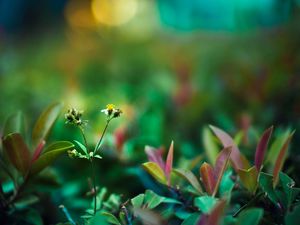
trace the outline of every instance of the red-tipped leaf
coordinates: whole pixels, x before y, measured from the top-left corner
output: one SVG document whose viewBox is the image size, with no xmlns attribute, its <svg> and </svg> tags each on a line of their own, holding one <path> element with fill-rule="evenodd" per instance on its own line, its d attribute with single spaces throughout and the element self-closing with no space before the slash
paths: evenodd
<svg viewBox="0 0 300 225">
<path fill-rule="evenodd" d="M 165 173 L 168 181 L 168 185 L 170 186 L 171 178 L 170 174 L 172 170 L 173 164 L 173 151 L 174 153 L 173 147 L 174 149 L 173 145 L 173 141 L 172 141 L 170 146 L 169 149 L 166 161 L 165 169 Z"/>
<path fill-rule="evenodd" d="M 5 152 L 8 156 L 8 157 L 11 162 L 20 173 L 24 176 L 28 171 L 30 163 L 30 153 L 28 148 L 22 137 L 19 133 L 12 133 L 4 137 L 3 141 L 3 145 Z"/>
<path fill-rule="evenodd" d="M 162 148 L 157 149 L 151 146 L 145 146 L 145 152 L 147 156 L 149 161 L 158 164 L 160 168 L 164 171 L 165 171 L 165 164 L 162 158 L 163 150 Z"/>
<path fill-rule="evenodd" d="M 200 170 L 200 175 L 202 179 L 202 181 L 204 185 L 206 192 L 211 195 L 213 194 L 216 184 L 216 178 L 215 176 L 213 167 L 209 164 L 205 162 L 201 165 Z"/>
<path fill-rule="evenodd" d="M 210 125 L 210 127 L 214 133 L 218 138 L 221 142 L 224 148 L 231 147 L 232 147 L 232 151 L 230 156 L 232 163 L 233 166 L 236 171 L 239 169 L 246 169 L 250 168 L 250 164 L 246 158 L 245 157 L 239 150 L 234 141 L 227 133 L 220 129 L 214 126 Z"/>
<path fill-rule="evenodd" d="M 282 169 L 285 159 L 289 144 L 291 140 L 294 133 L 293 131 L 288 137 L 285 142 L 280 151 L 277 157 L 277 159 L 274 167 L 273 174 L 273 187 L 275 188 L 276 184 L 277 185 L 279 177 L 279 174 Z"/>
<path fill-rule="evenodd" d="M 256 149 L 255 158 L 255 165 L 257 169 L 257 171 L 260 171 L 264 159 L 265 153 L 266 152 L 269 140 L 272 134 L 273 128 L 273 126 L 272 126 L 266 130 L 261 137 Z"/>
<path fill-rule="evenodd" d="M 38 145 L 34 152 L 33 156 L 31 161 L 33 162 L 38 159 L 46 143 L 45 140 L 42 140 Z"/>
<path fill-rule="evenodd" d="M 224 148 L 219 154 L 217 158 L 214 170 L 214 173 L 216 178 L 216 182 L 213 193 L 213 196 L 215 196 L 218 190 L 218 188 L 220 184 L 222 178 L 227 166 L 230 157 L 231 151 L 232 153 L 232 148 L 230 147 L 226 147 L 228 148 Z"/>
</svg>

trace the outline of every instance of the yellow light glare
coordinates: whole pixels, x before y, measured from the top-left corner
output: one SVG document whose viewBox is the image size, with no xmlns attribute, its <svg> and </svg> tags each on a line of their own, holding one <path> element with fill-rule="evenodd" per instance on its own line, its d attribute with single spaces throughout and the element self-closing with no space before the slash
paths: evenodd
<svg viewBox="0 0 300 225">
<path fill-rule="evenodd" d="M 118 26 L 123 24 L 129 21 L 133 18 L 137 11 L 137 4 L 138 6 L 137 0 L 92 0 L 91 4 L 91 8 L 94 16 L 96 20 L 100 23 L 110 26 Z"/>
</svg>

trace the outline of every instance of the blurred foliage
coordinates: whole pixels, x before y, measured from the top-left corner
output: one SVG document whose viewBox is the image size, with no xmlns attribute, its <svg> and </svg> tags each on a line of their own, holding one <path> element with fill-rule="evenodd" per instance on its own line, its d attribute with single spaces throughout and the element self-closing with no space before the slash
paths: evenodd
<svg viewBox="0 0 300 225">
<path fill-rule="evenodd" d="M 112 6 L 119 1 L 77 1 L 18 1 L 0 0 L 0 99 L 1 153 L 6 149 L 11 149 L 6 159 L 13 179 L 6 175 L 4 170 L 0 170 L 1 198 L 9 199 L 16 194 L 14 180 L 19 184 L 23 183 L 25 174 L 29 171 L 28 164 L 38 146 L 41 137 L 48 136 L 45 149 L 52 150 L 51 141 L 83 142 L 80 131 L 66 125 L 61 111 L 67 112 L 67 108 L 74 107 L 84 111 L 89 123 L 84 129 L 89 140 L 87 150 L 96 145 L 106 121 L 99 113 L 107 103 L 113 102 L 123 110 L 123 116 L 110 125 L 99 152 L 103 158 L 95 163 L 98 214 L 91 216 L 88 210 L 93 208 L 93 190 L 91 169 L 88 161 L 83 159 L 71 160 L 63 147 L 59 159 L 48 164 L 46 169 L 39 173 L 41 166 L 36 166 L 34 178 L 24 189 L 25 196 L 12 204 L 2 203 L 0 220 L 8 223 L 29 224 L 83 223 L 88 220 L 90 224 L 120 223 L 125 224 L 154 221 L 160 225 L 167 221 L 172 224 L 191 224 L 222 220 L 226 224 L 245 224 L 246 217 L 250 224 L 295 223 L 299 209 L 297 194 L 300 181 L 299 151 L 300 141 L 300 75 L 300 46 L 299 1 L 246 1 L 210 1 L 128 0 L 131 6 L 130 14 L 126 14 L 126 4 L 122 3 L 118 10 Z M 230 134 L 230 142 L 236 144 L 250 166 L 235 168 L 236 163 L 227 157 L 230 150 L 221 150 L 224 140 L 209 129 L 209 124 L 213 124 Z M 64 107 L 45 114 L 59 116 L 54 124 L 53 118 L 49 120 L 52 130 L 47 136 L 42 132 L 31 138 L 39 114 L 45 106 L 58 100 L 64 102 Z M 162 163 L 162 167 L 146 161 L 145 146 L 158 150 L 153 157 Z M 168 156 L 166 147 L 174 140 L 174 157 Z M 275 128 L 272 134 L 266 132 L 263 139 L 263 131 L 273 124 Z M 26 118 L 24 127 L 19 126 L 24 119 L 17 110 L 22 110 Z M 229 160 L 225 165 L 222 156 Z M 172 185 L 167 184 L 173 180 L 177 182 Z M 170 172 L 171 160 L 174 171 Z M 51 128 L 45 123 L 43 128 Z M 232 217 L 241 208 L 241 212 Z M 285 156 L 278 159 L 278 154 Z"/>
</svg>

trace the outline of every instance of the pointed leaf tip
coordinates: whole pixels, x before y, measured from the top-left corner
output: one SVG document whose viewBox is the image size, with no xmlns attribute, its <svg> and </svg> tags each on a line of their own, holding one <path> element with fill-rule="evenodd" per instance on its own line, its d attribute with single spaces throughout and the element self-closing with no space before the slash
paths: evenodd
<svg viewBox="0 0 300 225">
<path fill-rule="evenodd" d="M 58 102 L 59 103 L 54 103 L 47 107 L 41 114 L 35 124 L 33 129 L 32 136 L 32 142 L 35 148 L 38 144 L 39 144 L 41 140 L 45 140 L 47 137 L 53 125 L 60 113 L 63 106 L 63 104 Z"/>
<path fill-rule="evenodd" d="M 143 163 L 142 165 L 145 170 L 159 182 L 166 185 L 167 184 L 167 180 L 163 170 L 160 167 L 157 163 L 151 162 L 145 162 L 147 163 Z"/>
<path fill-rule="evenodd" d="M 163 171 L 165 171 L 165 163 L 162 158 L 163 150 L 162 148 L 158 148 L 158 149 L 151 146 L 146 145 L 145 148 L 145 152 L 147 156 L 149 161 L 153 162 L 158 164 Z"/>
<path fill-rule="evenodd" d="M 26 144 L 21 135 L 22 134 L 16 133 L 12 133 L 10 134 L 9 134 L 3 138 L 3 145 L 5 152 L 8 156 L 9 159 L 16 169 L 24 176 L 27 172 L 29 168 L 30 164 L 30 152 Z"/>
<path fill-rule="evenodd" d="M 168 180 L 168 184 L 170 187 L 171 179 L 171 173 L 173 165 L 173 156 L 174 152 L 173 141 L 172 141 L 170 146 L 169 149 L 166 162 L 165 171 L 166 176 Z"/>
<path fill-rule="evenodd" d="M 277 159 L 274 167 L 273 174 L 273 188 L 275 188 L 278 182 L 279 176 L 279 174 L 282 169 L 285 159 L 288 148 L 291 140 L 295 132 L 294 130 L 288 137 L 284 143 L 277 157 Z"/>
<path fill-rule="evenodd" d="M 217 192 L 222 179 L 224 173 L 228 164 L 229 159 L 232 151 L 232 147 L 227 147 L 222 150 L 218 156 L 217 159 L 214 171 L 216 179 L 216 182 L 213 193 L 213 196 L 215 196 Z"/>
<path fill-rule="evenodd" d="M 213 167 L 209 164 L 205 162 L 201 165 L 200 170 L 200 175 L 202 179 L 202 181 L 204 185 L 206 192 L 211 195 L 215 192 L 214 191 L 216 184 L 216 178 Z"/>
<path fill-rule="evenodd" d="M 268 144 L 273 131 L 273 126 L 272 126 L 266 130 L 262 135 L 259 141 L 256 149 L 255 158 L 255 165 L 257 169 L 257 171 L 260 171 L 264 159 L 265 153 L 267 149 Z"/>
<path fill-rule="evenodd" d="M 230 156 L 231 160 L 233 166 L 236 171 L 239 169 L 246 169 L 250 168 L 250 164 L 243 154 L 240 152 L 234 141 L 229 134 L 217 127 L 210 125 L 209 127 L 211 128 L 214 134 L 215 134 L 222 144 L 224 148 L 228 147 L 232 147 L 232 151 Z"/>
</svg>

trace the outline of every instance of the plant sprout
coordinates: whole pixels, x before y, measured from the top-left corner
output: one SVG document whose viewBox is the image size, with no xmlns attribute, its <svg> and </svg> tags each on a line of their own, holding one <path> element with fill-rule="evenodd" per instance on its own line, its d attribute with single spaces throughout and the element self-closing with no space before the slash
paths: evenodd
<svg viewBox="0 0 300 225">
<path fill-rule="evenodd" d="M 93 150 L 89 149 L 87 139 L 85 133 L 85 128 L 88 122 L 87 120 L 82 120 L 83 112 L 74 108 L 69 109 L 65 115 L 66 123 L 71 124 L 79 128 L 83 139 L 83 143 L 78 141 L 74 140 L 80 149 L 80 152 L 75 149 L 67 151 L 71 158 L 81 158 L 89 160 L 91 164 L 92 170 L 93 193 L 94 199 L 94 215 L 96 214 L 97 208 L 96 210 L 97 204 L 97 196 L 96 183 L 95 172 L 94 159 L 96 158 L 100 159 L 102 158 L 99 154 L 99 149 L 110 122 L 114 119 L 119 117 L 122 113 L 121 109 L 117 108 L 112 104 L 108 104 L 105 109 L 103 109 L 100 111 L 106 115 L 106 124 L 98 141 Z"/>
</svg>

